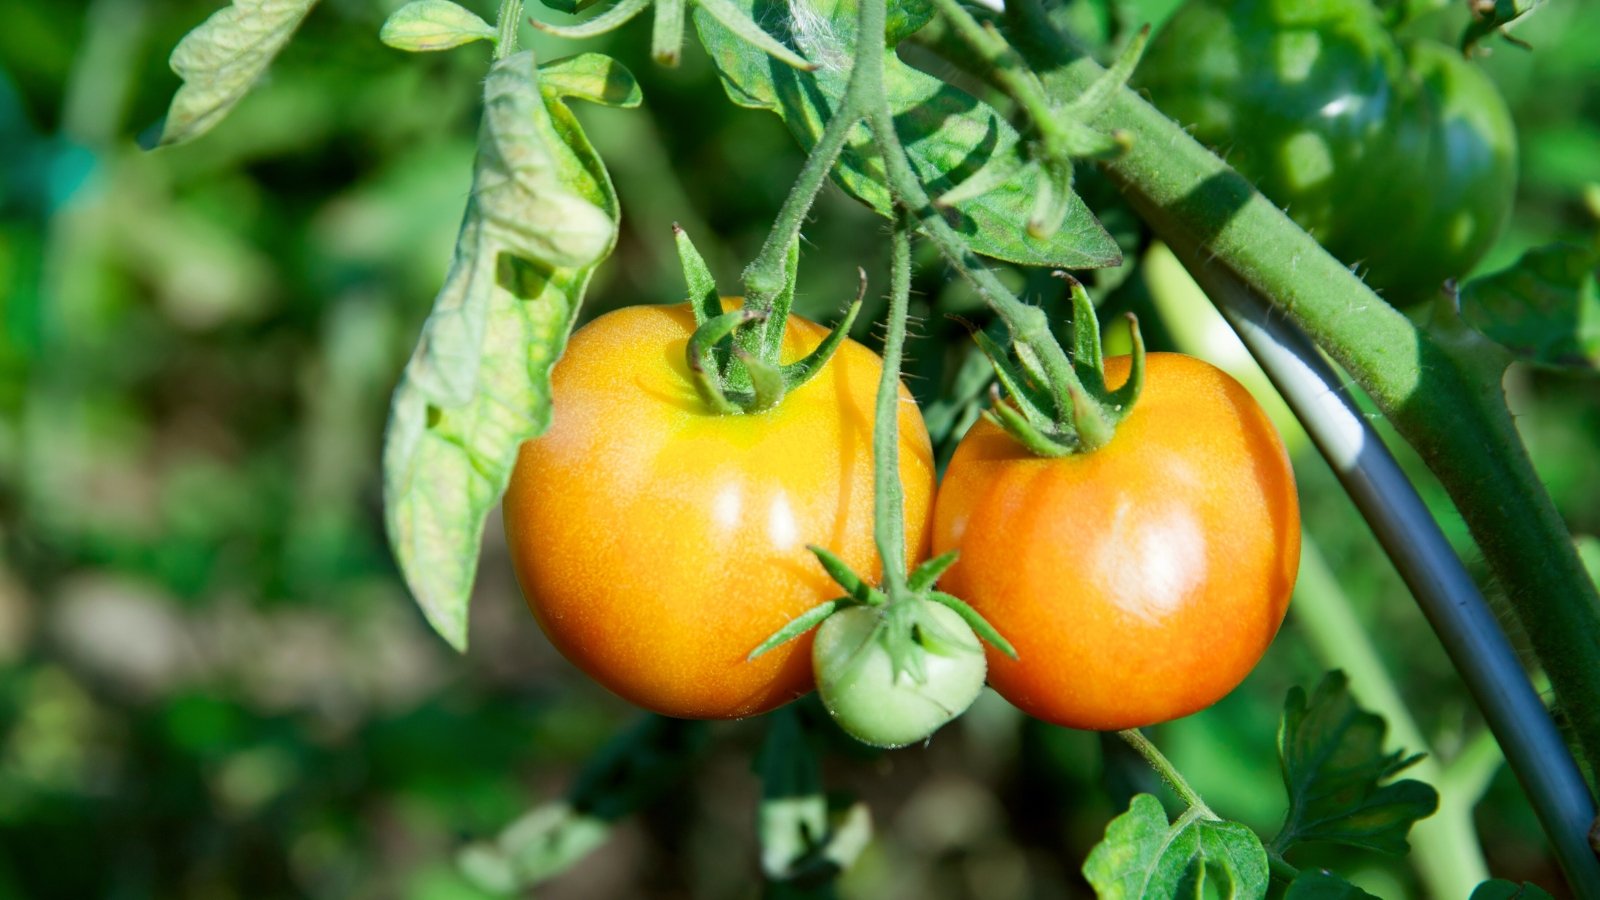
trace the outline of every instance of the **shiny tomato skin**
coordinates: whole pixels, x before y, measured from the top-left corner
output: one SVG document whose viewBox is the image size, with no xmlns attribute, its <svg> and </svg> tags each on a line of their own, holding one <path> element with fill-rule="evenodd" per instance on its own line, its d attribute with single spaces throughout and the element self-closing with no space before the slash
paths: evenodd
<svg viewBox="0 0 1600 900">
<path fill-rule="evenodd" d="M 945 589 L 970 603 L 1016 646 L 1015 662 L 989 647 L 989 684 L 1012 703 L 1035 717 L 1077 729 L 1116 730 L 1163 722 L 1208 707 L 1235 687 L 1260 659 L 1284 618 L 1298 565 L 1301 532 L 1293 472 L 1275 429 L 1248 392 L 1224 372 L 1190 356 L 1151 353 L 1142 395 L 1109 444 L 1094 452 L 1055 459 L 1035 458 L 991 422 L 981 421 L 962 439 L 936 497 L 934 552 L 960 549 L 960 559 L 941 581 Z M 1108 380 L 1115 384 L 1126 378 L 1127 358 L 1107 359 Z"/>
<path fill-rule="evenodd" d="M 575 333 L 552 375 L 554 422 L 543 436 L 524 445 L 503 504 L 510 555 L 530 609 L 558 651 L 602 685 L 646 710 L 683 718 L 734 718 L 760 714 L 809 692 L 813 687 L 810 634 L 747 662 L 747 654 L 798 614 L 841 593 L 806 546 L 826 546 L 867 578 L 879 572 L 873 540 L 872 416 L 881 360 L 868 348 L 847 340 L 824 369 L 766 413 L 717 416 L 696 396 L 685 361 L 685 346 L 695 326 L 689 307 L 632 306 L 605 314 Z M 906 499 L 907 546 L 917 559 L 926 554 L 933 489 L 930 440 L 916 405 L 902 386 L 900 468 Z M 785 363 L 808 352 L 827 335 L 822 326 L 791 316 L 782 357 Z"/>
</svg>

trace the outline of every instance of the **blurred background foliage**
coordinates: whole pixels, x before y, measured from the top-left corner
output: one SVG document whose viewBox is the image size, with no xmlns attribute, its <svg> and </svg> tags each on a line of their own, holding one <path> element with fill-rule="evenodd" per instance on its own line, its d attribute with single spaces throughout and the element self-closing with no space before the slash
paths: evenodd
<svg viewBox="0 0 1600 900">
<path fill-rule="evenodd" d="M 467 188 L 485 46 L 413 57 L 380 46 L 375 34 L 396 0 L 323 0 L 263 83 L 216 132 L 191 145 L 147 155 L 133 140 L 161 116 L 176 84 L 165 57 L 217 0 L 8 0 L 0 25 L 0 767 L 0 898 L 479 897 L 453 869 L 454 849 L 562 792 L 580 761 L 635 715 L 559 659 L 525 613 L 492 518 L 473 609 L 470 653 L 457 657 L 429 632 L 398 579 L 381 530 L 378 454 L 388 395 L 444 271 Z M 1041 726 L 991 696 L 924 747 L 883 754 L 831 740 L 828 781 L 870 801 L 879 835 L 840 890 L 860 898 L 1043 898 L 1087 895 L 1077 866 L 1133 790 L 1156 790 L 1147 769 L 1095 735 Z M 777 118 L 728 105 L 703 54 L 692 48 L 676 71 L 648 64 L 648 26 L 641 20 L 587 47 L 616 54 L 642 79 L 643 111 L 579 110 L 617 183 L 625 215 L 618 253 L 597 274 L 587 310 L 681 299 L 669 225 L 689 228 L 727 288 L 757 247 L 802 158 Z M 1485 266 L 1491 270 L 1545 240 L 1593 240 L 1600 182 L 1600 90 L 1591 36 L 1600 32 L 1597 3 L 1551 2 L 1521 30 L 1532 54 L 1499 42 L 1485 64 L 1516 110 L 1523 160 L 1516 220 Z M 750 759 L 764 728 L 757 721 L 720 724 L 690 776 L 540 896 L 737 898 L 761 896 Z M 1424 621 L 1319 456 L 1294 441 L 1307 525 L 1439 755 L 1449 759 L 1482 725 Z M 1213 807 L 1270 834 L 1283 815 L 1273 738 L 1285 688 L 1313 684 L 1325 666 L 1291 618 L 1259 671 L 1215 709 L 1152 731 Z M 1600 394 L 1594 382 L 1517 369 L 1507 389 L 1541 472 L 1576 534 L 1600 534 Z M 854 294 L 856 264 L 885 286 L 884 224 L 830 187 L 807 228 L 801 282 L 803 312 L 827 319 Z M 1160 268 L 1135 266 L 1146 240 L 1108 187 L 1086 171 L 1079 185 L 1128 250 L 1130 264 L 1092 281 L 1106 308 L 1138 310 L 1157 346 L 1211 328 L 1204 306 L 1158 307 Z M 926 402 L 948 391 L 970 350 L 955 316 L 986 321 L 974 296 L 924 253 L 908 381 Z M 1502 770 L 1476 813 L 1494 874 L 1562 889 L 1517 786 Z M 1069 5 L 1063 14 L 1097 47 L 1171 11 L 1169 2 Z M 1381 897 L 1410 896 L 1418 885 L 1404 862 L 1332 855 L 1326 860 Z M 1406 457 L 1462 553 L 1476 556 L 1440 490 Z M 1038 303 L 1060 305 L 1058 282 L 1012 272 Z M 543 59 L 578 48 L 524 30 Z"/>
</svg>

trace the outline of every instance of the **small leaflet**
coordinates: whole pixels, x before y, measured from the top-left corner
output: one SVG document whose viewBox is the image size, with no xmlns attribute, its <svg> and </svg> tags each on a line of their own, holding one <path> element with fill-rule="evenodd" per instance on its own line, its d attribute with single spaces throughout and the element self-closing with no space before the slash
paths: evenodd
<svg viewBox="0 0 1600 900">
<path fill-rule="evenodd" d="M 425 52 L 445 50 L 478 40 L 493 39 L 497 36 L 494 27 L 474 13 L 448 0 L 414 0 L 394 12 L 385 22 L 379 34 L 380 40 L 389 47 L 412 52 Z"/>
<path fill-rule="evenodd" d="M 170 58 L 171 69 L 185 81 L 174 96 L 156 146 L 168 146 L 192 140 L 214 127 L 249 92 L 310 11 L 316 0 L 238 0 L 217 12 L 179 41 Z"/>
</svg>

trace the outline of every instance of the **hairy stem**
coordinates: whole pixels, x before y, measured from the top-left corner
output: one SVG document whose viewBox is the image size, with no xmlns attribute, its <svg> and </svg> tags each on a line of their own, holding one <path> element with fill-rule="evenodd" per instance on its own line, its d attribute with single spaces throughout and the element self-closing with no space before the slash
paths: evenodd
<svg viewBox="0 0 1600 900">
<path fill-rule="evenodd" d="M 1146 736 L 1138 729 L 1128 729 L 1117 732 L 1119 736 L 1144 758 L 1151 767 L 1191 810 L 1195 810 L 1203 817 L 1213 819 L 1217 818 L 1194 789 L 1189 785 L 1176 768 Z"/>
<path fill-rule="evenodd" d="M 496 25 L 498 35 L 493 56 L 495 60 L 506 58 L 517 50 L 523 5 L 523 0 L 502 0 L 497 16 Z"/>
<path fill-rule="evenodd" d="M 883 569 L 883 586 L 891 598 L 903 593 L 906 585 L 906 555 L 903 492 L 899 470 L 899 377 L 907 322 L 911 272 L 911 230 L 905 215 L 896 218 L 892 241 L 891 285 L 883 351 L 883 367 L 876 399 L 874 427 L 874 480 L 875 500 L 874 533 Z"/>
</svg>

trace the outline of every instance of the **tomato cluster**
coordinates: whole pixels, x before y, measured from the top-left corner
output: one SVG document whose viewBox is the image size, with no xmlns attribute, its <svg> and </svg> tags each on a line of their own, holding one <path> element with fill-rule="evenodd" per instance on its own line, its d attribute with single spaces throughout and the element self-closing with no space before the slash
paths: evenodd
<svg viewBox="0 0 1600 900">
<path fill-rule="evenodd" d="M 558 650 L 603 685 L 639 706 L 677 717 L 746 717 L 776 707 L 812 689 L 814 658 L 808 637 L 749 660 L 749 652 L 795 617 L 840 593 L 806 548 L 818 544 L 871 580 L 879 570 L 873 541 L 872 402 L 882 365 L 869 349 L 847 341 L 818 376 L 760 414 L 716 415 L 695 394 L 683 351 L 695 326 L 688 307 L 630 307 L 601 317 L 576 333 L 553 375 L 554 422 L 547 434 L 524 447 L 503 506 L 513 563 L 533 613 Z M 935 501 L 931 446 L 916 405 L 902 387 L 899 454 L 909 563 L 936 551 L 960 551 L 943 583 L 1016 644 L 1018 660 L 990 650 L 988 682 L 1012 703 L 1045 720 L 1085 729 L 1127 728 L 1185 715 L 1220 699 L 1254 666 L 1282 622 L 1298 559 L 1300 523 L 1292 473 L 1273 426 L 1246 391 L 1222 371 L 1187 356 L 1150 354 L 1143 394 L 1109 444 L 1088 454 L 1036 459 L 996 426 L 982 421 L 960 442 Z M 934 663 L 949 686 L 908 690 L 874 643 L 882 608 L 857 606 L 831 616 L 819 631 L 815 657 L 829 708 L 843 721 L 878 723 L 851 732 L 890 747 L 917 739 L 972 699 L 983 680 L 982 663 Z M 823 339 L 823 328 L 791 319 L 785 356 L 805 354 Z M 972 636 L 952 610 L 928 602 L 924 629 Z M 1126 378 L 1126 358 L 1107 361 L 1109 379 Z"/>
<path fill-rule="evenodd" d="M 1508 219 L 1516 181 L 1516 136 L 1509 112 L 1490 80 L 1456 50 L 1430 40 L 1397 41 L 1371 0 L 1188 0 L 1151 42 L 1135 78 L 1156 105 L 1211 146 L 1342 261 L 1363 268 L 1367 281 L 1396 303 L 1410 304 L 1430 297 L 1445 279 L 1464 276 L 1488 249 Z"/>
</svg>

